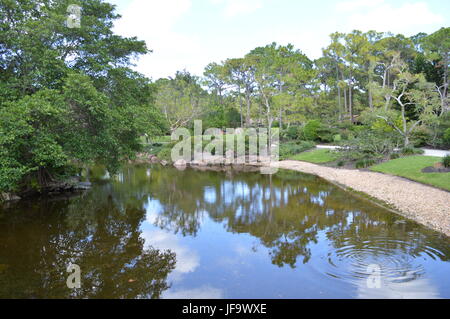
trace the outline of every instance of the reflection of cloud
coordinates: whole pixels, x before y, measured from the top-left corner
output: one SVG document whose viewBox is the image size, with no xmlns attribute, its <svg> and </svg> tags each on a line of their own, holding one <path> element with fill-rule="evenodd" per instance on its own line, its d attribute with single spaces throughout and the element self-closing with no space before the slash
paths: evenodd
<svg viewBox="0 0 450 319">
<path fill-rule="evenodd" d="M 398 282 L 382 281 L 381 288 L 368 288 L 365 279 L 360 282 L 358 286 L 358 298 L 367 299 L 434 299 L 439 298 L 439 293 L 429 280 L 422 278 L 417 278 L 410 281 L 398 283 Z"/>
<path fill-rule="evenodd" d="M 223 291 L 219 289 L 207 286 L 203 286 L 203 287 L 188 289 L 170 290 L 163 292 L 162 297 L 164 299 L 223 299 L 224 297 Z"/>
<path fill-rule="evenodd" d="M 153 200 L 149 199 L 147 204 L 145 205 L 146 215 L 146 221 L 152 225 L 156 223 L 158 219 L 158 215 L 163 212 L 163 207 L 159 201 L 157 200 Z"/>
<path fill-rule="evenodd" d="M 174 275 L 174 280 L 179 279 L 180 275 L 192 272 L 199 266 L 199 259 L 198 255 L 187 247 L 180 244 L 178 240 L 177 236 L 165 232 L 161 230 L 155 230 L 151 231 L 143 231 L 142 236 L 145 240 L 145 245 L 150 245 L 158 249 L 166 250 L 170 250 L 176 254 L 176 267 L 172 274 Z"/>
</svg>

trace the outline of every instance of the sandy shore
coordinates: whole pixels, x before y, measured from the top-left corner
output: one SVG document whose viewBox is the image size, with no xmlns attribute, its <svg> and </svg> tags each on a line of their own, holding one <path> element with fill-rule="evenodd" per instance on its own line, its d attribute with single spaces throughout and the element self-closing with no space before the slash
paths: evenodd
<svg viewBox="0 0 450 319">
<path fill-rule="evenodd" d="M 272 163 L 272 165 L 280 168 L 294 170 L 319 176 L 325 179 L 351 189 L 365 193 L 375 198 L 388 204 L 402 215 L 443 233 L 450 237 L 450 192 L 415 182 L 399 177 L 387 175 L 381 173 L 356 170 L 342 169 L 321 166 L 309 163 L 297 161 L 280 161 L 282 162 Z"/>
</svg>

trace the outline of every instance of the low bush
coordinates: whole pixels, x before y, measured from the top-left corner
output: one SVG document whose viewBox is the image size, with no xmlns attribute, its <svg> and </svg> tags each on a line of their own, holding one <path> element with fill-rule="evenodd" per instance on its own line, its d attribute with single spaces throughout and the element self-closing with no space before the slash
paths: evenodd
<svg viewBox="0 0 450 319">
<path fill-rule="evenodd" d="M 301 130 L 301 137 L 303 140 L 310 141 L 314 141 L 318 139 L 319 135 L 318 136 L 318 131 L 321 126 L 321 122 L 318 120 L 309 120 Z"/>
<path fill-rule="evenodd" d="M 283 131 L 283 138 L 287 140 L 296 140 L 300 138 L 300 128 L 297 126 L 290 126 L 290 127 Z"/>
<path fill-rule="evenodd" d="M 164 160 L 170 163 L 171 161 L 172 163 L 171 152 L 172 148 L 164 147 L 166 148 L 161 149 L 157 155 L 158 159 L 160 160 Z"/>
<path fill-rule="evenodd" d="M 424 153 L 424 151 L 422 149 L 416 148 L 412 146 L 405 146 L 407 147 L 403 147 L 400 151 L 401 154 L 406 156 L 415 155 L 419 155 Z"/>
<path fill-rule="evenodd" d="M 447 128 L 444 132 L 443 137 L 443 141 L 446 145 L 450 145 L 450 128 Z"/>
<path fill-rule="evenodd" d="M 367 159 L 363 159 L 359 160 L 355 163 L 355 167 L 358 169 L 362 168 L 366 168 L 375 164 L 376 164 L 376 160 L 374 159 L 369 158 Z"/>
<path fill-rule="evenodd" d="M 430 140 L 430 132 L 424 127 L 420 127 L 413 132 L 411 137 L 412 143 L 414 146 L 415 147 L 422 147 L 427 145 Z"/>
<path fill-rule="evenodd" d="M 339 151 L 344 159 L 355 161 L 364 160 L 368 158 L 381 158 L 389 155 L 393 153 L 399 142 L 392 133 L 382 133 L 369 130 L 357 132 L 357 137 L 348 140 L 341 143 L 342 146 Z"/>
<path fill-rule="evenodd" d="M 445 168 L 450 168 L 450 155 L 447 155 L 442 159 L 442 163 Z"/>
<path fill-rule="evenodd" d="M 392 159 L 396 159 L 400 157 L 400 154 L 398 153 L 392 153 L 390 156 L 391 161 Z"/>
<path fill-rule="evenodd" d="M 333 141 L 333 142 L 338 143 L 342 141 L 342 136 L 340 134 L 336 134 L 335 136 L 334 134 Z"/>
<path fill-rule="evenodd" d="M 286 159 L 290 157 L 291 156 L 299 154 L 306 151 L 314 148 L 316 144 L 310 141 L 302 141 L 300 142 L 291 142 L 283 143 L 280 145 L 279 156 L 281 160 Z"/>
</svg>

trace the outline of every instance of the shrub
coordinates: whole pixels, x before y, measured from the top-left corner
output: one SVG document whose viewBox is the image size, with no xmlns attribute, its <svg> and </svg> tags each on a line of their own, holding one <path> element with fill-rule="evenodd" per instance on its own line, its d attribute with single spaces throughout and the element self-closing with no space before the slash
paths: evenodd
<svg viewBox="0 0 450 319">
<path fill-rule="evenodd" d="M 363 159 L 359 160 L 355 163 L 355 167 L 359 169 L 361 168 L 365 168 L 373 165 L 377 162 L 373 159 L 369 158 L 367 159 Z"/>
<path fill-rule="evenodd" d="M 170 147 L 166 147 L 159 151 L 159 154 L 158 152 L 157 156 L 159 160 L 164 160 L 170 163 L 172 162 L 171 153 L 172 148 Z"/>
<path fill-rule="evenodd" d="M 339 167 L 343 167 L 345 165 L 345 161 L 340 160 L 339 162 L 338 160 L 337 166 Z"/>
<path fill-rule="evenodd" d="M 334 137 L 337 132 L 337 131 L 329 127 L 322 125 L 317 129 L 317 139 L 322 142 L 326 143 L 330 143 L 334 141 Z"/>
<path fill-rule="evenodd" d="M 401 156 L 400 155 L 399 153 L 393 153 L 390 155 L 390 159 L 392 159 L 390 160 L 397 159 Z"/>
<path fill-rule="evenodd" d="M 443 140 L 445 144 L 446 143 L 448 145 L 450 145 L 450 128 L 447 128 L 444 132 L 443 136 Z"/>
<path fill-rule="evenodd" d="M 303 127 L 301 136 L 304 140 L 311 141 L 317 140 L 319 136 L 318 135 L 318 131 L 321 126 L 321 122 L 318 120 L 309 120 L 306 125 Z"/>
<path fill-rule="evenodd" d="M 427 145 L 430 139 L 430 134 L 428 130 L 424 127 L 420 127 L 412 133 L 411 139 L 414 146 L 415 147 L 421 147 Z"/>
<path fill-rule="evenodd" d="M 401 154 L 406 156 L 413 155 L 419 155 L 424 153 L 425 152 L 421 149 L 416 148 L 412 146 L 407 146 L 403 148 L 402 148 L 400 152 Z"/>
<path fill-rule="evenodd" d="M 295 140 L 299 139 L 299 135 L 300 131 L 298 126 L 291 126 L 286 130 L 284 131 L 284 135 L 285 139 L 291 140 Z"/>
<path fill-rule="evenodd" d="M 342 136 L 340 134 L 336 134 L 335 136 L 334 134 L 333 141 L 336 143 L 338 143 L 342 141 Z"/>
<path fill-rule="evenodd" d="M 391 133 L 382 133 L 370 130 L 365 130 L 358 133 L 357 137 L 341 143 L 343 147 L 339 150 L 342 154 L 343 158 L 350 160 L 359 160 L 368 158 L 383 157 L 392 153 L 397 146 L 398 141 L 396 139 Z"/>
<path fill-rule="evenodd" d="M 442 163 L 445 168 L 450 168 L 450 155 L 447 155 L 442 159 Z"/>
<path fill-rule="evenodd" d="M 282 143 L 280 146 L 279 155 L 280 159 L 285 159 L 289 158 L 289 157 L 303 152 L 314 148 L 315 147 L 315 143 L 308 141 L 303 141 L 299 142 L 292 142 Z"/>
</svg>

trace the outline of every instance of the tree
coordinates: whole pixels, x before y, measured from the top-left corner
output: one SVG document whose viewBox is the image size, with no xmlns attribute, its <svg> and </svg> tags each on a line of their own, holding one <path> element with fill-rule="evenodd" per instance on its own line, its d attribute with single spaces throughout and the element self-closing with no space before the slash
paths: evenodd
<svg viewBox="0 0 450 319">
<path fill-rule="evenodd" d="M 225 65 L 228 75 L 229 83 L 235 87 L 235 91 L 239 100 L 240 109 L 241 117 L 241 127 L 245 126 L 244 125 L 243 116 L 243 104 L 241 92 L 243 89 L 245 98 L 246 105 L 245 122 L 248 128 L 250 126 L 251 118 L 250 114 L 252 101 L 251 100 L 252 95 L 255 89 L 255 69 L 250 59 L 242 58 L 238 59 L 230 59 L 226 60 Z"/>
<path fill-rule="evenodd" d="M 438 61 L 437 68 L 441 70 L 442 75 L 442 79 L 435 84 L 436 91 L 439 93 L 441 104 L 441 115 L 444 113 L 449 111 L 449 101 L 448 96 L 449 84 L 450 54 L 450 27 L 448 28 L 443 28 L 428 36 L 423 38 L 422 43 L 426 56 L 432 61 Z"/>
<path fill-rule="evenodd" d="M 200 79 L 186 71 L 181 72 L 177 72 L 174 78 L 164 79 L 160 79 L 155 82 L 156 98 L 156 107 L 163 113 L 171 132 L 180 127 L 189 126 L 193 120 L 199 117 L 205 112 L 208 101 L 208 94 L 200 85 Z"/>
<path fill-rule="evenodd" d="M 401 68 L 398 78 L 394 81 L 392 91 L 388 94 L 397 102 L 400 107 L 400 111 L 401 125 L 398 125 L 396 120 L 397 112 L 385 112 L 385 114 L 377 114 L 376 117 L 383 119 L 389 125 L 395 129 L 404 139 L 404 146 L 407 147 L 410 143 L 410 136 L 419 124 L 432 122 L 436 117 L 436 111 L 439 106 L 437 96 L 433 88 L 433 84 L 426 81 L 422 74 L 416 75 L 412 74 Z M 409 119 L 407 116 L 407 108 L 412 109 L 418 115 L 416 119 Z"/>
<path fill-rule="evenodd" d="M 0 5 L 0 112 L 2 116 L 0 123 L 0 152 L 2 156 L 0 163 L 0 191 L 18 191 L 31 188 L 42 189 L 56 179 L 61 179 L 70 172 L 73 165 L 84 165 L 95 162 L 105 163 L 113 173 L 122 160 L 133 157 L 142 147 L 139 138 L 146 133 L 154 134 L 164 129 L 162 118 L 154 105 L 152 88 L 148 79 L 129 68 L 134 58 L 149 52 L 144 42 L 115 35 L 112 30 L 114 20 L 119 18 L 112 5 L 99 0 L 72 1 L 28 0 L 2 1 Z M 66 24 L 68 4 L 80 4 L 82 19 L 79 28 L 69 28 Z"/>
</svg>

